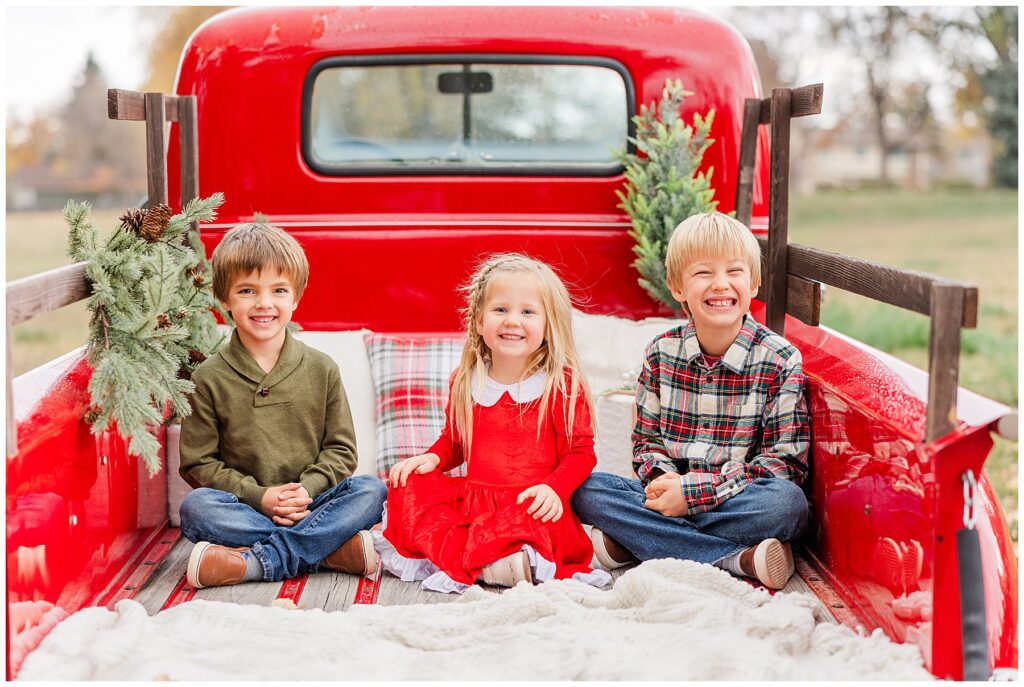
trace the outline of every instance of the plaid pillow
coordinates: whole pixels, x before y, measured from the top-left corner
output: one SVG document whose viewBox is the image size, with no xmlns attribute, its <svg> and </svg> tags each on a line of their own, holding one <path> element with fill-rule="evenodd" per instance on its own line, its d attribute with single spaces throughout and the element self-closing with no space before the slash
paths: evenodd
<svg viewBox="0 0 1024 687">
<path fill-rule="evenodd" d="M 437 440 L 444 425 L 444 409 L 448 399 L 450 374 L 457 367 L 463 348 L 465 335 L 406 335 L 367 333 L 365 338 L 376 395 L 376 417 L 377 473 L 382 477 L 400 460 L 423 452 Z"/>
</svg>

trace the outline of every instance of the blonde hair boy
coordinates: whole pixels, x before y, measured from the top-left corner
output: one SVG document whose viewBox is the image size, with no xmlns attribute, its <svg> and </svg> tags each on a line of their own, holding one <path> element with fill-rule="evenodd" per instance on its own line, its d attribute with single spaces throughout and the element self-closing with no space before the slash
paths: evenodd
<svg viewBox="0 0 1024 687">
<path fill-rule="evenodd" d="M 701 257 L 743 256 L 750 272 L 750 287 L 755 294 L 761 283 L 761 255 L 759 243 L 749 228 L 734 218 L 722 213 L 714 212 L 693 215 L 680 223 L 671 235 L 666 251 L 666 283 L 672 291 L 682 291 L 685 267 Z"/>
<path fill-rule="evenodd" d="M 789 542 L 806 527 L 808 506 L 800 485 L 808 473 L 809 422 L 799 350 L 753 318 L 748 310 L 761 282 L 759 245 L 747 226 L 719 212 L 691 216 L 676 228 L 667 246 L 666 267 L 668 288 L 685 309 L 690 321 L 656 337 L 647 348 L 636 392 L 637 418 L 633 433 L 633 467 L 640 480 L 629 480 L 605 473 L 593 473 L 572 497 L 572 506 L 583 521 L 593 524 L 592 541 L 598 561 L 606 567 L 619 567 L 634 557 L 640 560 L 670 557 L 710 563 L 738 575 L 757 578 L 765 586 L 781 590 L 794 570 Z"/>
</svg>

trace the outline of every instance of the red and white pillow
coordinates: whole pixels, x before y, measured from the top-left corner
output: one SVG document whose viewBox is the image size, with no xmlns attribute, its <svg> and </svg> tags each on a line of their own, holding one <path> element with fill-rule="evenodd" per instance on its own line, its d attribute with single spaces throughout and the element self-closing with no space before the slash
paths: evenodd
<svg viewBox="0 0 1024 687">
<path fill-rule="evenodd" d="M 460 334 L 397 334 L 365 333 L 365 340 L 376 396 L 376 471 L 381 478 L 400 460 L 421 453 L 431 446 L 440 435 L 444 422 L 444 410 L 449 396 L 449 380 L 461 357 L 465 336 Z"/>
</svg>

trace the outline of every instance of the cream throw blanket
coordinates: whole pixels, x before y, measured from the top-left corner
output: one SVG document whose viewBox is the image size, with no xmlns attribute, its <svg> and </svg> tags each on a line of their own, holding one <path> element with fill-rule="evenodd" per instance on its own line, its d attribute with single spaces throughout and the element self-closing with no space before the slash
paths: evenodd
<svg viewBox="0 0 1024 687">
<path fill-rule="evenodd" d="M 409 606 L 354 606 L 342 613 L 193 601 L 150 617 L 136 601 L 120 601 L 113 612 L 100 607 L 82 610 L 60 624 L 23 663 L 18 679 L 79 680 L 363 680 L 367 679 L 616 680 L 930 680 L 915 646 L 893 644 L 879 632 L 867 637 L 816 618 L 814 601 L 796 594 L 767 594 L 711 566 L 684 561 L 657 560 L 627 571 L 608 592 L 571 580 L 553 581 L 534 587 L 523 584 L 500 595 L 473 586 L 455 603 Z"/>
</svg>

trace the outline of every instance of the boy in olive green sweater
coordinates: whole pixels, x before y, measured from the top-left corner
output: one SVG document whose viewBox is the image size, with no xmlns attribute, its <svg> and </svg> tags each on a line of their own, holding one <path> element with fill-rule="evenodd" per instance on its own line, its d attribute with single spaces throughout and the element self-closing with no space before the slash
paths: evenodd
<svg viewBox="0 0 1024 687">
<path fill-rule="evenodd" d="M 247 224 L 229 230 L 212 256 L 214 294 L 231 316 L 235 326 L 230 342 L 200 365 L 193 375 L 192 414 L 182 421 L 180 475 L 195 488 L 184 500 L 180 510 L 182 534 L 195 544 L 187 565 L 187 580 L 195 589 L 257 580 L 276 581 L 321 568 L 357 574 L 371 574 L 378 566 L 368 529 L 380 521 L 387 487 L 374 476 L 350 477 L 357 464 L 354 427 L 337 365 L 326 355 L 296 340 L 287 328 L 308 280 L 308 263 L 300 245 L 282 229 L 262 224 Z"/>
</svg>

